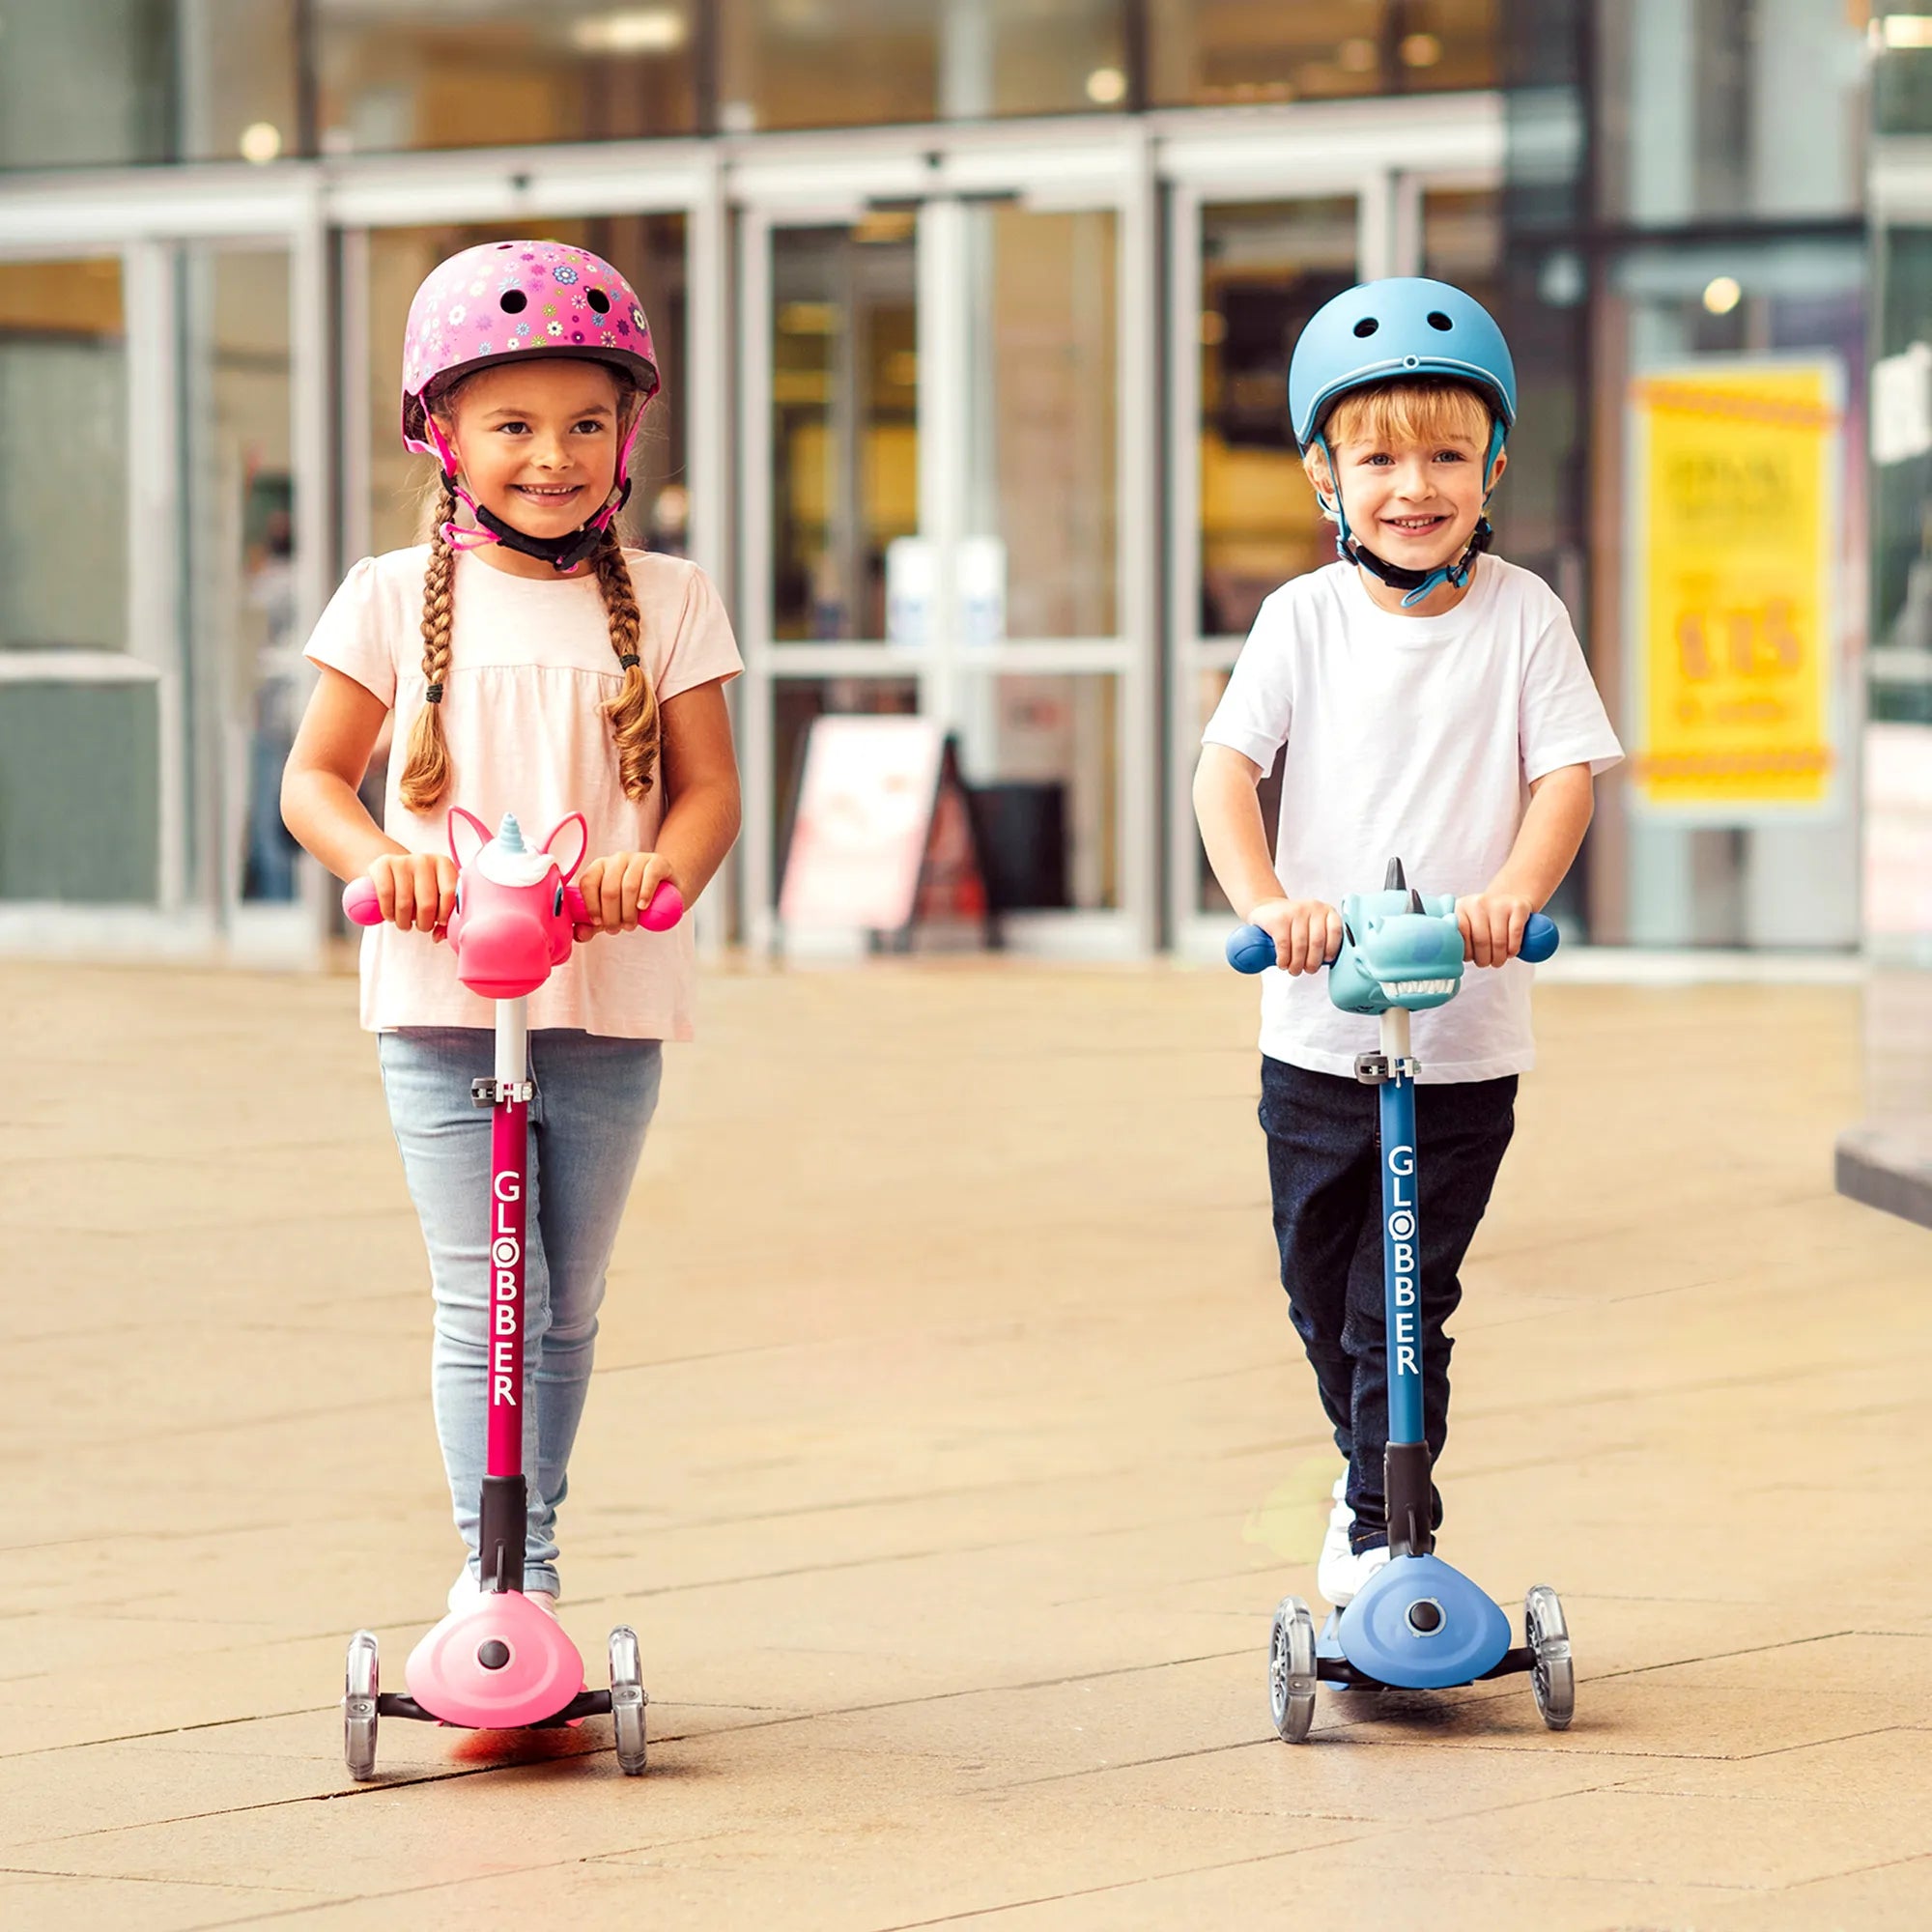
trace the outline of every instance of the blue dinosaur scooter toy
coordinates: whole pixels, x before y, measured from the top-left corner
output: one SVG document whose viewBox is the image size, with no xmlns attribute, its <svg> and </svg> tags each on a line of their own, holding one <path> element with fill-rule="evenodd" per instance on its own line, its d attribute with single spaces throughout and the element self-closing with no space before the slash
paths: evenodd
<svg viewBox="0 0 1932 1932">
<path fill-rule="evenodd" d="M 1276 1730 L 1286 1743 L 1305 1741 L 1313 1719 L 1318 1681 L 1351 1688 L 1443 1689 L 1527 1670 L 1542 1720 L 1554 1731 L 1568 1728 L 1574 1712 L 1574 1672 L 1566 1623 L 1555 1590 L 1537 1584 L 1524 1599 L 1525 1643 L 1513 1648 L 1509 1617 L 1486 1592 L 1433 1552 L 1430 1455 L 1423 1429 L 1414 1079 L 1419 1065 L 1410 1055 L 1409 1015 L 1446 1004 L 1460 989 L 1464 952 L 1453 896 L 1424 895 L 1408 887 L 1397 858 L 1379 894 L 1347 895 L 1341 905 L 1344 939 L 1328 974 L 1330 1000 L 1341 1010 L 1380 1016 L 1379 1052 L 1357 1057 L 1356 1078 L 1379 1089 L 1389 1432 L 1384 1471 L 1391 1558 L 1343 1609 L 1331 1612 L 1318 1638 L 1307 1603 L 1290 1594 L 1275 1610 L 1269 1657 L 1270 1706 Z M 1248 924 L 1230 937 L 1226 955 L 1238 971 L 1255 974 L 1275 963 L 1275 944 L 1262 928 Z M 1558 941 L 1554 923 L 1538 913 L 1527 922 L 1520 955 L 1532 964 L 1551 956 Z"/>
</svg>

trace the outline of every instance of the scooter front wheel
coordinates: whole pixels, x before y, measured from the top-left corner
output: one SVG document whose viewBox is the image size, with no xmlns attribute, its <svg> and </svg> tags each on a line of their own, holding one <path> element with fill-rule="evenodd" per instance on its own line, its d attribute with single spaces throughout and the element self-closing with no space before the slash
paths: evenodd
<svg viewBox="0 0 1932 1932">
<path fill-rule="evenodd" d="M 646 1711 L 648 1698 L 641 1682 L 639 1649 L 636 1634 L 626 1626 L 613 1629 L 609 1643 L 611 1700 L 617 1758 L 621 1771 L 629 1776 L 644 1774 L 647 1760 Z"/>
<path fill-rule="evenodd" d="M 378 1638 L 365 1629 L 354 1634 L 348 1647 L 343 1703 L 345 1760 L 352 1778 L 367 1782 L 375 1776 L 378 1721 L 379 1669 Z"/>
<path fill-rule="evenodd" d="M 1547 1584 L 1532 1587 L 1525 1597 L 1525 1631 L 1527 1645 L 1532 1654 L 1531 1682 L 1537 1707 L 1545 1724 L 1551 1730 L 1567 1730 L 1573 1719 L 1575 1704 L 1574 1665 L 1565 1617 L 1556 1592 Z"/>
<path fill-rule="evenodd" d="M 1284 1598 L 1275 1612 L 1270 1640 L 1269 1674 L 1271 1715 L 1276 1731 L 1284 1743 L 1305 1742 L 1314 1717 L 1317 1684 L 1316 1633 L 1311 1611 L 1303 1600 L 1292 1595 Z"/>
</svg>

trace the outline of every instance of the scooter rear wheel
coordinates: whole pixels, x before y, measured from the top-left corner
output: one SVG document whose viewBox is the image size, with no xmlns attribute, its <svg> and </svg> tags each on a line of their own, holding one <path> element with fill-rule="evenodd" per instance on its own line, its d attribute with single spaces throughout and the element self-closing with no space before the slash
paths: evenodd
<svg viewBox="0 0 1932 1932">
<path fill-rule="evenodd" d="M 1299 1743 L 1306 1740 L 1316 1706 L 1317 1668 L 1315 1625 L 1307 1604 L 1292 1594 L 1283 1599 L 1275 1612 L 1270 1640 L 1269 1674 L 1271 1715 L 1276 1731 L 1285 1743 Z"/>
<path fill-rule="evenodd" d="M 1574 1667 L 1565 1617 L 1556 1592 L 1548 1585 L 1533 1586 L 1525 1597 L 1525 1635 L 1532 1654 L 1531 1683 L 1540 1716 L 1550 1730 L 1567 1730 L 1573 1719 L 1575 1704 Z"/>
<path fill-rule="evenodd" d="M 366 1629 L 354 1634 L 348 1647 L 343 1703 L 345 1760 L 352 1778 L 365 1782 L 375 1776 L 378 1723 L 379 1662 L 378 1638 Z"/>
<path fill-rule="evenodd" d="M 611 1709 L 617 1759 L 623 1774 L 636 1776 L 645 1773 L 647 1758 L 646 1709 L 648 1698 L 641 1682 L 639 1641 L 634 1632 L 627 1627 L 618 1627 L 611 1632 L 609 1648 Z"/>
</svg>

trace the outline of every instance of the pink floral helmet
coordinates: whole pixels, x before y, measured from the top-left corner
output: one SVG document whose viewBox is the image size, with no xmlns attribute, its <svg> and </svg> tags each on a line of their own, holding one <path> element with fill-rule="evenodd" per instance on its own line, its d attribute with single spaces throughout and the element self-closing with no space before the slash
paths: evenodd
<svg viewBox="0 0 1932 1932">
<path fill-rule="evenodd" d="M 463 376 L 485 367 L 539 355 L 603 361 L 628 374 L 646 404 L 661 386 L 649 324 L 633 288 L 610 264 L 590 252 L 552 241 L 523 240 L 486 243 L 458 252 L 430 272 L 412 298 L 406 327 L 402 383 L 402 439 L 407 448 L 436 457 L 454 485 L 455 458 L 426 407 Z M 644 412 L 639 408 L 618 456 L 615 474 L 619 495 L 588 526 L 602 531 L 629 495 L 628 462 Z"/>
</svg>

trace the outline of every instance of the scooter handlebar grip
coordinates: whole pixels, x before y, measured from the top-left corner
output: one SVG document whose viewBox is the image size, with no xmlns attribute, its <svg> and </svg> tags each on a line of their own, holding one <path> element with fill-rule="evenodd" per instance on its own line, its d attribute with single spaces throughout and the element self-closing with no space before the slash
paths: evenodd
<svg viewBox="0 0 1932 1932">
<path fill-rule="evenodd" d="M 350 881 L 343 890 L 342 905 L 345 915 L 352 923 L 365 926 L 372 926 L 382 923 L 383 916 L 374 883 L 365 875 Z"/>
<path fill-rule="evenodd" d="M 640 924 L 650 931 L 667 931 L 677 925 L 684 916 L 686 908 L 680 890 L 670 881 L 667 880 L 660 883 L 651 899 L 640 913 Z"/>
<path fill-rule="evenodd" d="M 1244 924 L 1232 933 L 1226 943 L 1225 952 L 1229 964 L 1238 972 L 1252 976 L 1277 964 L 1277 953 L 1274 939 L 1258 924 Z"/>
<path fill-rule="evenodd" d="M 1520 956 L 1528 963 L 1537 964 L 1548 959 L 1558 948 L 1559 935 L 1556 923 L 1542 913 L 1531 914 L 1525 926 Z"/>
<path fill-rule="evenodd" d="M 669 881 L 662 881 L 639 916 L 640 926 L 652 931 L 664 931 L 674 927 L 683 918 L 686 908 L 679 889 Z M 592 923 L 582 895 L 574 884 L 565 887 L 566 912 L 575 924 Z"/>
</svg>

